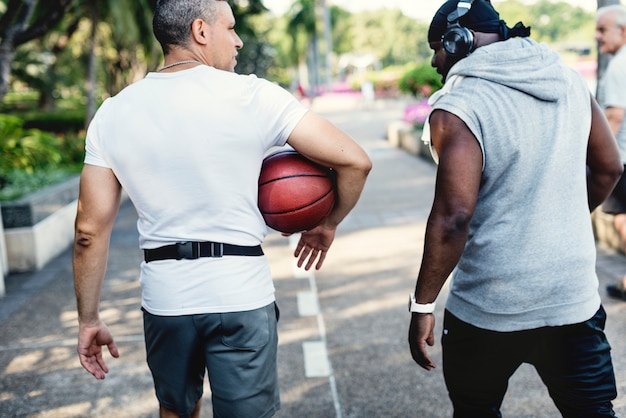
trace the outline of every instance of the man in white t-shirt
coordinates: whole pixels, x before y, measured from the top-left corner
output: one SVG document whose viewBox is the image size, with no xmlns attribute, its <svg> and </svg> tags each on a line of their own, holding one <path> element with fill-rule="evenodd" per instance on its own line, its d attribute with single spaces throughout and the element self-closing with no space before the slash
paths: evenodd
<svg viewBox="0 0 626 418">
<path fill-rule="evenodd" d="M 366 153 L 352 138 L 301 105 L 290 93 L 266 80 L 234 73 L 237 54 L 243 43 L 234 30 L 235 20 L 228 2 L 217 0 L 159 0 L 153 22 L 154 32 L 164 51 L 165 66 L 102 103 L 87 132 L 85 165 L 81 177 L 74 250 L 74 276 L 79 318 L 78 353 L 82 366 L 99 380 L 109 371 L 103 359 L 102 346 L 106 346 L 113 357 L 119 356 L 113 337 L 99 316 L 98 305 L 107 262 L 109 239 L 123 188 L 138 211 L 139 244 L 146 256 L 141 266 L 142 302 L 148 364 L 152 373 L 161 416 L 199 416 L 204 374 L 208 372 L 215 416 L 271 417 L 280 408 L 276 362 L 278 312 L 269 266 L 260 246 L 268 230 L 257 206 L 258 178 L 263 158 L 272 147 L 288 145 L 309 158 L 336 171 L 337 204 L 322 224 L 302 234 L 294 254 L 299 266 L 321 268 L 338 225 L 356 204 L 372 165 Z"/>
<path fill-rule="evenodd" d="M 613 55 L 604 75 L 599 81 L 599 97 L 612 130 L 617 140 L 622 161 L 626 169 L 626 124 L 624 118 L 626 111 L 626 7 L 619 5 L 612 5 L 598 9 L 596 17 L 596 38 L 601 53 Z M 605 203 L 602 208 L 604 212 L 614 215 L 614 224 L 621 237 L 624 247 L 626 247 L 626 174 L 624 174 Z M 607 286 L 607 291 L 610 296 L 621 299 L 626 301 L 626 274 L 614 284 Z"/>
</svg>

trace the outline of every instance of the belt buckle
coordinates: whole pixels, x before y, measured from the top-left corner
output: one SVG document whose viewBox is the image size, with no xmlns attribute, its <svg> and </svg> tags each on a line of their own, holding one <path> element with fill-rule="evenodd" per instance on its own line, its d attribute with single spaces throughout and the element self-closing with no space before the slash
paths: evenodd
<svg viewBox="0 0 626 418">
<path fill-rule="evenodd" d="M 222 243 L 211 242 L 210 245 L 210 257 L 219 258 L 223 257 L 224 249 L 224 244 Z"/>
<path fill-rule="evenodd" d="M 188 242 L 180 242 L 176 244 L 177 248 L 177 260 L 184 259 L 195 259 L 199 258 L 199 242 L 192 242 L 186 241 Z"/>
</svg>

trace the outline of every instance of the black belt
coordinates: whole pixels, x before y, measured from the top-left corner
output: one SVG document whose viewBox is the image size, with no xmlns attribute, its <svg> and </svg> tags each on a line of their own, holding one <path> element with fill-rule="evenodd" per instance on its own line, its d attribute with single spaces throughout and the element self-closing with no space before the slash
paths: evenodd
<svg viewBox="0 0 626 418">
<path fill-rule="evenodd" d="M 146 262 L 169 259 L 196 259 L 200 257 L 221 257 L 225 255 L 254 256 L 261 256 L 264 254 L 260 245 L 254 246 L 243 246 L 212 242 L 182 242 L 153 249 L 144 249 L 144 258 Z"/>
</svg>

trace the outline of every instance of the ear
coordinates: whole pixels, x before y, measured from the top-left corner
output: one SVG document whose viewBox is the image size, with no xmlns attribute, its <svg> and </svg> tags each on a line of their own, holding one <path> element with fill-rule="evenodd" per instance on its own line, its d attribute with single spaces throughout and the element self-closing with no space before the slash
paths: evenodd
<svg viewBox="0 0 626 418">
<path fill-rule="evenodd" d="M 204 20 L 200 19 L 195 19 L 191 25 L 191 33 L 194 41 L 202 45 L 206 45 L 208 42 L 208 24 Z"/>
</svg>

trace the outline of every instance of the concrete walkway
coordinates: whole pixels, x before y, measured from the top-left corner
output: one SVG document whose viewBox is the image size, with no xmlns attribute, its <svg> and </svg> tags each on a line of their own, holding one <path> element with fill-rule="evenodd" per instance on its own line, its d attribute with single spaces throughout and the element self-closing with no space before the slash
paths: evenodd
<svg viewBox="0 0 626 418">
<path fill-rule="evenodd" d="M 296 269 L 292 255 L 293 242 L 277 233 L 270 234 L 264 245 L 275 278 L 277 299 L 281 309 L 279 359 L 282 403 L 281 418 L 341 418 L 450 417 L 452 412 L 440 368 L 427 373 L 412 362 L 406 341 L 409 316 L 405 304 L 419 268 L 426 219 L 432 201 L 435 169 L 431 163 L 390 146 L 385 137 L 387 123 L 400 118 L 405 104 L 397 100 L 364 105 L 354 98 L 325 97 L 317 99 L 312 107 L 356 138 L 368 151 L 375 165 L 359 205 L 341 227 L 323 269 L 313 274 Z M 122 355 L 118 360 L 107 357 L 111 370 L 106 380 L 99 382 L 82 370 L 75 353 L 77 327 L 71 270 L 71 255 L 69 250 L 38 272 L 7 277 L 7 296 L 0 301 L 0 417 L 156 417 L 158 409 L 145 359 L 140 308 L 138 270 L 141 254 L 137 247 L 136 213 L 127 203 L 120 210 L 112 240 L 109 267 L 102 298 L 102 315 L 112 330 Z M 608 318 L 607 333 L 612 344 L 620 395 L 615 404 L 618 415 L 626 415 L 626 402 L 622 395 L 626 389 L 626 304 L 606 298 L 604 286 L 626 271 L 626 257 L 598 247 L 598 270 Z M 522 366 L 513 378 L 502 409 L 505 417 L 554 417 L 559 415 L 531 366 Z M 437 311 L 437 344 L 430 350 L 441 365 L 439 337 L 445 296 L 443 292 Z M 210 417 L 210 391 L 207 384 L 203 417 Z"/>
</svg>

